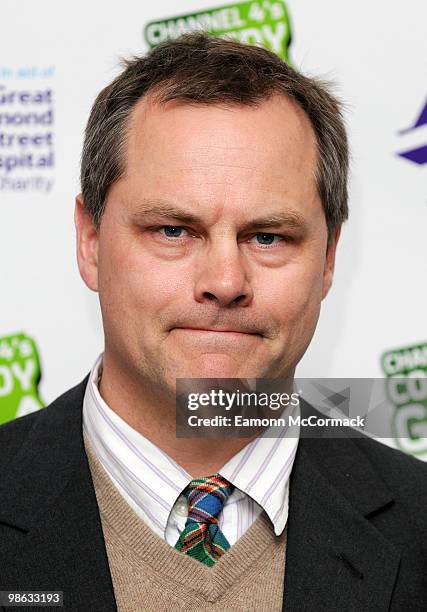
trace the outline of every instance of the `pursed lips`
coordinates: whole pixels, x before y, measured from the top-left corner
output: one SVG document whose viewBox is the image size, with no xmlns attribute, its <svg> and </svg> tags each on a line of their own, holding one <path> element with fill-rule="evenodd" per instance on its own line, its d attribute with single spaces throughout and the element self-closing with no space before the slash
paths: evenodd
<svg viewBox="0 0 427 612">
<path fill-rule="evenodd" d="M 182 327 L 172 328 L 174 329 L 197 333 L 197 332 L 202 333 L 228 334 L 239 336 L 250 336 L 248 335 L 257 336 L 261 336 L 261 334 L 254 332 L 250 332 L 240 331 L 232 329 L 226 329 L 204 328 Z"/>
</svg>

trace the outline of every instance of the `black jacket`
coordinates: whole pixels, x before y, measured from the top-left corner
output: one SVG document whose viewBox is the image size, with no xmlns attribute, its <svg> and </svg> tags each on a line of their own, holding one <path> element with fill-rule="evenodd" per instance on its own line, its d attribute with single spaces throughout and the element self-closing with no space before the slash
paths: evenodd
<svg viewBox="0 0 427 612">
<path fill-rule="evenodd" d="M 327 437 L 316 439 L 301 438 L 290 480 L 290 502 L 286 559 L 284 607 L 285 612 L 355 611 L 360 612 L 425 612 L 427 608 L 427 464 L 365 437 L 333 439 Z M 109 612 L 117 609 L 94 488 L 84 448 L 82 433 L 82 403 L 88 376 L 80 384 L 68 391 L 46 408 L 0 426 L 0 590 L 63 590 L 65 609 L 75 612 Z M 29 607 L 18 610 L 35 610 Z"/>
</svg>

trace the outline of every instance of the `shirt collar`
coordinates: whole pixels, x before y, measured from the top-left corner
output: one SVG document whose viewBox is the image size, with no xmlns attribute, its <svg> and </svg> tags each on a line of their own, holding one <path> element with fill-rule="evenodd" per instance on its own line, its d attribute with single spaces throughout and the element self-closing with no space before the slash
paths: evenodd
<svg viewBox="0 0 427 612">
<path fill-rule="evenodd" d="M 116 485 L 129 502 L 155 531 L 164 533 L 170 512 L 179 495 L 192 479 L 184 469 L 158 447 L 132 427 L 106 404 L 99 392 L 98 382 L 102 367 L 102 352 L 97 359 L 91 371 L 83 402 L 83 428 L 101 462 Z M 288 513 L 289 479 L 293 465 L 299 438 L 299 427 L 277 429 L 273 437 L 268 437 L 272 430 L 266 431 L 244 447 L 225 464 L 218 472 L 235 486 L 238 492 L 249 495 L 264 509 L 273 524 L 276 536 L 282 532 L 286 524 Z M 299 407 L 295 407 L 294 415 L 299 413 Z"/>
</svg>

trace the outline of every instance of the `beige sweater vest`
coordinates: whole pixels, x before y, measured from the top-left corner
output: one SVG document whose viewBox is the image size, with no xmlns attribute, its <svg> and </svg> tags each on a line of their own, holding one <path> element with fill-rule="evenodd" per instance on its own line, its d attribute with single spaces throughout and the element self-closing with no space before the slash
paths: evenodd
<svg viewBox="0 0 427 612">
<path fill-rule="evenodd" d="M 116 601 L 119 612 L 172 611 L 198 611 L 219 610 L 271 612 L 282 610 L 285 563 L 286 529 L 279 537 L 275 535 L 270 521 L 264 511 L 243 535 L 212 567 L 208 567 L 196 560 L 176 550 L 151 530 L 122 497 L 95 454 L 85 434 L 84 440 L 98 504 Z"/>
</svg>

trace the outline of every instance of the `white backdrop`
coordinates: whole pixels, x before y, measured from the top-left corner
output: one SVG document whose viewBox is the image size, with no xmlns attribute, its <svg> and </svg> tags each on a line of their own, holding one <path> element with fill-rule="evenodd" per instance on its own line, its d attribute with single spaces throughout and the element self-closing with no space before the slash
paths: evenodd
<svg viewBox="0 0 427 612">
<path fill-rule="evenodd" d="M 414 0 L 404 3 L 379 0 L 373 3 L 332 0 L 291 0 L 287 1 L 293 36 L 289 54 L 294 65 L 309 74 L 320 75 L 337 82 L 336 92 L 345 100 L 352 153 L 352 172 L 350 186 L 350 219 L 344 226 L 338 250 L 334 286 L 324 302 L 316 334 L 296 373 L 300 377 L 382 377 L 381 355 L 389 350 L 426 344 L 426 296 L 427 163 L 414 163 L 397 153 L 427 145 L 427 122 L 402 135 L 401 131 L 414 125 L 427 101 L 427 4 Z M 21 151 L 44 155 L 54 166 L 5 169 L 4 159 L 15 151 L 0 140 L 3 165 L 0 169 L 0 203 L 1 217 L 0 248 L 1 265 L 0 338 L 23 332 L 35 340 L 43 376 L 38 390 L 44 404 L 84 378 L 104 344 L 97 295 L 90 292 L 79 278 L 76 262 L 73 217 L 74 198 L 79 190 L 78 173 L 84 126 L 94 97 L 119 71 L 118 57 L 147 51 L 143 35 L 144 26 L 150 21 L 226 4 L 212 0 L 188 0 L 184 5 L 165 0 L 149 3 L 124 0 L 117 5 L 98 1 L 66 3 L 48 0 L 38 2 L 3 0 L 0 66 L 0 112 L 51 112 L 52 123 L 27 128 L 32 136 L 43 133 L 46 141 L 21 146 Z M 27 102 L 4 100 L 11 91 L 41 91 L 52 90 L 51 99 Z M 9 399 L 0 375 L 0 415 Z M 1 121 L 0 133 L 25 133 L 24 125 L 16 129 Z M 27 181 L 26 188 L 17 189 L 19 176 Z M 417 366 L 427 368 L 427 351 Z M 12 372 L 16 385 L 19 378 Z"/>
</svg>

